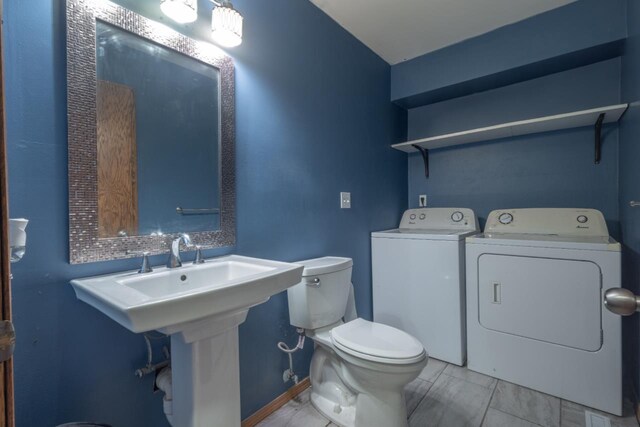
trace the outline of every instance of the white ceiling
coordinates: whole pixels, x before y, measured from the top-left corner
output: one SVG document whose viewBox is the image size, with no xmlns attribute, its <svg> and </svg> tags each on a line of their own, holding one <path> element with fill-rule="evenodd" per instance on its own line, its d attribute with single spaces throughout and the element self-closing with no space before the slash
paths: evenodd
<svg viewBox="0 0 640 427">
<path fill-rule="evenodd" d="M 495 29 L 570 3 L 576 0 L 310 0 L 318 7 L 385 60 L 392 65 L 488 32 Z"/>
</svg>

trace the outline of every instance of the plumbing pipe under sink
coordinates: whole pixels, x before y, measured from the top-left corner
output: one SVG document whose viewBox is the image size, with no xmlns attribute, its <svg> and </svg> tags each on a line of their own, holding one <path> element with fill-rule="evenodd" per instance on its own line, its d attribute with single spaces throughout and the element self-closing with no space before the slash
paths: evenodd
<svg viewBox="0 0 640 427">
<path fill-rule="evenodd" d="M 156 385 L 161 391 L 165 393 L 163 400 L 163 408 L 166 418 L 173 427 L 173 407 L 172 384 L 172 375 L 170 367 L 164 367 L 158 374 L 156 378 Z"/>
</svg>

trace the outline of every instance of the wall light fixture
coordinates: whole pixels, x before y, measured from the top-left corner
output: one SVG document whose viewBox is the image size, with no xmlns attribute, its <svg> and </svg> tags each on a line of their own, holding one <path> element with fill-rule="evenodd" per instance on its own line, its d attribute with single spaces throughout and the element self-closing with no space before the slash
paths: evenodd
<svg viewBox="0 0 640 427">
<path fill-rule="evenodd" d="M 216 1 L 212 0 L 215 6 L 212 12 L 212 37 L 215 42 L 225 47 L 234 47 L 242 44 L 243 20 L 243 16 L 237 11 L 233 7 L 229 0 L 224 0 Z"/>
<path fill-rule="evenodd" d="M 197 0 L 162 0 L 161 7 L 162 12 L 170 18 L 179 23 L 187 23 L 194 22 L 197 18 Z"/>
</svg>

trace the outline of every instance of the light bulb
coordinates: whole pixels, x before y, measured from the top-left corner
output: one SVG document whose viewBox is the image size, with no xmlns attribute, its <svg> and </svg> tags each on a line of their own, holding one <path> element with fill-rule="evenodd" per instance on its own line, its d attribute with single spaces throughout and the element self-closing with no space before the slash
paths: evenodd
<svg viewBox="0 0 640 427">
<path fill-rule="evenodd" d="M 175 21 L 182 24 L 193 22 L 197 19 L 197 0 L 163 0 L 160 7 L 163 13 Z"/>
<path fill-rule="evenodd" d="M 222 5 L 214 8 L 212 12 L 212 37 L 215 42 L 225 47 L 234 47 L 240 45 L 242 42 L 242 35 L 243 19 L 242 15 L 233 8 L 230 3 L 223 3 Z"/>
</svg>

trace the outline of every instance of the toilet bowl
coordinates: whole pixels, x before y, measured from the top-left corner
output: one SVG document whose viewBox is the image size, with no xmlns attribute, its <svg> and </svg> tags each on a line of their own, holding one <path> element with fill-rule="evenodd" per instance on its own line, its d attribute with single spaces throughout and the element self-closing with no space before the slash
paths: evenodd
<svg viewBox="0 0 640 427">
<path fill-rule="evenodd" d="M 311 401 L 315 408 L 334 423 L 344 427 L 404 427 L 408 425 L 404 389 L 406 385 L 417 377 L 425 366 L 428 358 L 426 351 L 417 339 L 399 329 L 358 318 L 343 319 L 346 313 L 356 313 L 351 282 L 352 261 L 348 258 L 325 257 L 301 262 L 305 267 L 301 282 L 288 290 L 290 319 L 292 325 L 305 329 L 305 334 L 315 342 L 315 348 L 310 367 Z"/>
</svg>

